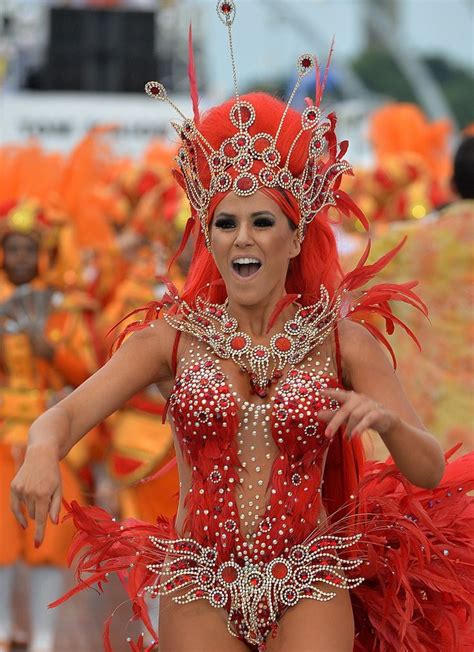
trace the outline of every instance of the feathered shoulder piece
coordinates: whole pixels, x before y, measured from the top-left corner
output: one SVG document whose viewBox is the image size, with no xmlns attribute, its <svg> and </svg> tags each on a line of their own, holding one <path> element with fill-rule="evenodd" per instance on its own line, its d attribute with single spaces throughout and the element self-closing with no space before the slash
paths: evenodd
<svg viewBox="0 0 474 652">
<path fill-rule="evenodd" d="M 135 315 L 143 314 L 142 318 L 131 322 L 124 328 L 120 331 L 113 343 L 111 353 L 115 352 L 129 335 L 145 328 L 158 319 L 163 318 L 164 314 L 174 314 L 178 311 L 181 300 L 178 290 L 171 281 L 164 277 L 157 277 L 157 281 L 163 283 L 167 289 L 160 300 L 152 301 L 142 307 L 135 309 L 127 314 L 116 324 L 109 330 L 108 335 L 115 331 L 122 324 L 128 321 Z"/>
<path fill-rule="evenodd" d="M 402 328 L 421 350 L 420 344 L 416 336 L 400 317 L 394 314 L 393 303 L 400 302 L 411 306 L 428 318 L 428 309 L 424 302 L 413 290 L 418 285 L 418 281 L 408 281 L 404 283 L 379 283 L 367 288 L 366 284 L 372 280 L 376 275 L 390 263 L 402 247 L 406 240 L 406 235 L 399 244 L 371 264 L 367 264 L 371 246 L 370 241 L 354 269 L 345 275 L 336 292 L 336 296 L 344 295 L 341 305 L 341 319 L 348 318 L 361 324 L 378 340 L 388 349 L 395 368 L 396 364 L 395 354 L 385 335 L 392 335 L 396 326 Z"/>
</svg>

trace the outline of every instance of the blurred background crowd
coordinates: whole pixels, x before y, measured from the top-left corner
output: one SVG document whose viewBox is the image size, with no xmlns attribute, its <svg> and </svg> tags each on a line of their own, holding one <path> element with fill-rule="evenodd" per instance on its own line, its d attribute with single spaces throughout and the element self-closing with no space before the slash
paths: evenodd
<svg viewBox="0 0 474 652">
<path fill-rule="evenodd" d="M 233 90 L 225 33 L 215 15 L 215 0 L 0 0 L 0 84 L 1 90 L 0 211 L 0 650 L 100 652 L 102 616 L 109 609 L 91 592 L 51 613 L 45 606 L 62 593 L 72 523 L 49 527 L 44 547 L 35 549 L 31 528 L 23 532 L 9 514 L 8 486 L 21 460 L 30 423 L 97 369 L 107 359 L 117 321 L 164 293 L 163 274 L 183 288 L 190 255 L 188 246 L 169 271 L 168 262 L 178 247 L 189 213 L 187 202 L 171 173 L 176 147 L 169 125 L 173 110 L 144 96 L 143 85 L 150 79 L 160 80 L 183 111 L 191 113 L 187 74 L 187 31 L 191 20 L 202 109 L 228 98 Z M 420 280 L 419 292 L 429 306 L 431 322 L 412 314 L 404 317 L 421 341 L 423 355 L 404 334 L 394 337 L 399 371 L 410 398 L 425 422 L 447 449 L 459 442 L 472 449 L 474 435 L 473 378 L 474 57 L 474 3 L 470 0 L 239 0 L 239 20 L 234 33 L 241 92 L 264 89 L 286 99 L 294 84 L 297 58 L 303 51 L 313 51 L 323 61 L 337 38 L 323 107 L 338 112 L 338 136 L 350 139 L 349 159 L 356 170 L 345 186 L 371 221 L 370 234 L 361 233 L 353 222 L 333 220 L 343 263 L 348 268 L 360 258 L 370 236 L 374 258 L 408 235 L 408 242 L 386 272 L 386 281 Z M 154 520 L 158 513 L 173 514 L 177 489 L 170 428 L 162 423 L 164 400 L 152 386 L 93 431 L 62 463 L 65 497 L 107 506 L 118 516 Z M 125 612 L 115 636 L 115 649 L 125 651 L 129 614 Z M 369 455 L 385 455 L 374 433 L 366 433 Z M 294 100 L 300 108 L 313 90 L 309 81 Z M 139 481 L 160 471 L 159 476 L 144 484 Z M 116 605 L 125 599 L 116 587 Z"/>
</svg>

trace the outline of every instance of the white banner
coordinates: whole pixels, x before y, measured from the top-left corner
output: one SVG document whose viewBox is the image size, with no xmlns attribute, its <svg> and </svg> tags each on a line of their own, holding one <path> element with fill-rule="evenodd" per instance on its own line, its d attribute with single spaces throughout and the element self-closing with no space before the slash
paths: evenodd
<svg viewBox="0 0 474 652">
<path fill-rule="evenodd" d="M 1 121 L 0 132 L 1 144 L 20 144 L 31 139 L 37 139 L 46 149 L 66 152 L 79 142 L 91 128 L 98 125 L 111 124 L 116 125 L 113 138 L 118 154 L 139 156 L 153 138 L 164 137 L 175 143 L 178 137 L 170 125 L 170 120 L 179 120 L 179 117 L 173 109 L 165 103 L 153 100 L 145 95 L 77 93 L 22 92 L 13 94 L 3 93 L 1 100 Z M 172 98 L 185 115 L 193 116 L 189 97 L 184 96 Z"/>
</svg>

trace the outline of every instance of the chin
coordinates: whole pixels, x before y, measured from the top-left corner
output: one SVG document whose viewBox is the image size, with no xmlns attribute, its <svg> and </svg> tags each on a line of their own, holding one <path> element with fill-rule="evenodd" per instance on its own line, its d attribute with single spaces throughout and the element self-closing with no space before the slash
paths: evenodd
<svg viewBox="0 0 474 652">
<path fill-rule="evenodd" d="M 239 287 L 239 288 L 227 286 L 227 294 L 230 299 L 243 306 L 251 306 L 258 305 L 264 302 L 269 295 L 269 292 L 264 290 L 262 287 L 252 287 L 250 284 L 246 287 Z"/>
</svg>

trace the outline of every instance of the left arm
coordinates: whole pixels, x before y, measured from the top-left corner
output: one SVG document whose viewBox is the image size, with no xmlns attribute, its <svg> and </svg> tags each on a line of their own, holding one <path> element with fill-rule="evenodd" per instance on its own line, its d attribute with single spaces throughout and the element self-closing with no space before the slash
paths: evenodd
<svg viewBox="0 0 474 652">
<path fill-rule="evenodd" d="M 406 395 L 396 373 L 380 345 L 364 327 L 347 320 L 339 325 L 342 364 L 345 384 L 349 391 L 329 389 L 324 391 L 326 395 L 337 400 L 342 406 L 336 411 L 324 410 L 317 416 L 328 423 L 326 433 L 331 438 L 340 426 L 345 425 L 347 437 L 358 436 L 370 427 L 376 430 L 387 447 L 395 463 L 405 477 L 415 485 L 426 488 L 433 488 L 437 486 L 443 475 L 445 463 L 441 448 L 434 436 L 426 430 Z"/>
</svg>

